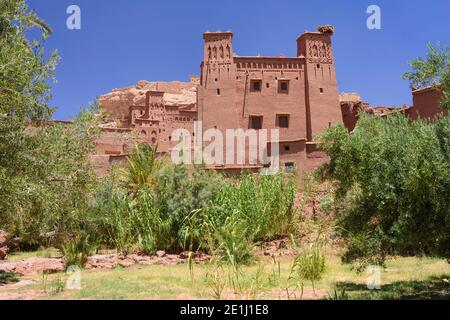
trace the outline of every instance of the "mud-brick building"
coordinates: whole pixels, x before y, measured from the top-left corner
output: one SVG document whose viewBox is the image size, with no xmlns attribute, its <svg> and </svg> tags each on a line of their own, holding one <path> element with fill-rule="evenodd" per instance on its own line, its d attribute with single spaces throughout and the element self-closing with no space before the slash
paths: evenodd
<svg viewBox="0 0 450 320">
<path fill-rule="evenodd" d="M 233 128 L 252 129 L 280 129 L 280 165 L 289 169 L 295 167 L 301 172 L 315 167 L 325 159 L 325 155 L 317 149 L 317 144 L 314 140 L 314 135 L 333 125 L 342 121 L 332 44 L 333 27 L 324 27 L 315 32 L 306 32 L 297 39 L 297 53 L 296 57 L 272 56 L 240 56 L 233 54 L 233 34 L 229 32 L 208 32 L 204 34 L 204 58 L 201 64 L 200 84 L 198 88 L 198 114 L 203 123 L 203 129 L 217 128 L 222 131 Z M 235 167 L 225 165 L 217 167 L 227 170 Z"/>
<path fill-rule="evenodd" d="M 297 46 L 297 55 L 293 57 L 277 56 L 238 56 L 233 51 L 233 34 L 229 32 L 206 32 L 203 36 L 204 41 L 203 58 L 200 69 L 200 78 L 191 77 L 191 83 L 150 83 L 142 81 L 135 87 L 115 90 L 110 94 L 100 97 L 100 103 L 115 116 L 115 121 L 103 128 L 104 134 L 97 142 L 97 155 L 93 156 L 101 172 L 105 172 L 109 163 L 122 159 L 129 151 L 130 144 L 119 137 L 124 133 L 133 133 L 137 140 L 151 144 L 158 144 L 160 153 L 170 153 L 177 143 L 171 135 L 174 130 L 183 128 L 193 133 L 192 140 L 194 140 L 194 121 L 202 121 L 202 127 L 204 131 L 215 128 L 224 132 L 228 129 L 253 129 L 257 131 L 261 129 L 279 129 L 279 139 L 280 165 L 288 170 L 297 169 L 300 173 L 315 167 L 326 159 L 325 154 L 318 150 L 314 135 L 333 125 L 342 121 L 332 44 L 333 27 L 322 27 L 314 32 L 305 32 L 292 44 Z M 241 164 L 215 164 L 212 168 L 237 173 L 243 169 L 258 169 L 262 167 L 261 163 L 249 163 Z M 249 154 L 247 145 L 245 154 Z"/>
<path fill-rule="evenodd" d="M 443 92 L 440 88 L 436 87 L 426 87 L 428 88 L 416 89 L 412 91 L 413 101 L 413 105 L 408 111 L 407 115 L 413 119 L 417 119 L 419 118 L 423 119 L 432 120 L 438 115 L 443 115 L 448 116 L 448 112 L 440 107 L 440 101 L 443 97 Z"/>
<path fill-rule="evenodd" d="M 323 26 L 312 32 L 305 32 L 296 40 L 297 55 L 292 57 L 280 56 L 239 56 L 234 52 L 232 32 L 207 32 L 203 34 L 204 43 L 200 68 L 200 77 L 191 77 L 190 82 L 153 82 L 141 81 L 135 86 L 116 90 L 100 98 L 100 104 L 112 114 L 112 121 L 102 127 L 103 135 L 97 140 L 97 152 L 93 158 L 100 174 L 105 174 L 112 162 L 122 161 L 130 151 L 134 142 L 138 141 L 157 145 L 160 153 L 168 155 L 179 142 L 172 136 L 175 129 L 185 129 L 190 132 L 191 144 L 200 139 L 194 127 L 194 121 L 201 121 L 203 133 L 210 129 L 217 129 L 224 133 L 229 129 L 254 129 L 257 133 L 264 129 L 279 129 L 279 146 L 280 166 L 287 171 L 297 170 L 299 175 L 316 167 L 328 159 L 320 149 L 313 137 L 334 124 L 343 123 L 351 132 L 356 124 L 359 110 L 363 109 L 376 116 L 386 116 L 395 112 L 403 112 L 412 118 L 431 118 L 444 111 L 438 105 L 443 93 L 434 87 L 413 91 L 413 106 L 396 107 L 372 106 L 363 102 L 357 94 L 338 94 L 332 39 L 334 28 L 330 26 Z M 244 147 L 246 156 L 243 164 L 216 163 L 209 168 L 236 174 L 244 169 L 257 171 L 263 167 L 264 163 L 250 161 L 249 143 Z M 210 142 L 203 138 L 200 143 L 204 149 Z M 232 152 L 237 160 L 238 143 Z M 271 137 L 264 148 L 270 150 Z M 134 139 L 124 139 L 123 135 L 132 136 Z M 228 152 L 224 141 L 224 155 Z"/>
</svg>

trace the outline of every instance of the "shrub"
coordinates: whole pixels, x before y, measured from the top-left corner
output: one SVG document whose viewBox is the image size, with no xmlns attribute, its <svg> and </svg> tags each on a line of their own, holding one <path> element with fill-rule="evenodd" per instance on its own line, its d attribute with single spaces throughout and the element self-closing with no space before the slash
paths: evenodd
<svg viewBox="0 0 450 320">
<path fill-rule="evenodd" d="M 73 238 L 61 245 L 61 250 L 65 257 L 65 263 L 66 267 L 73 266 L 77 266 L 81 268 L 85 266 L 88 257 L 95 251 L 96 247 L 94 243 L 90 241 L 89 235 L 87 234 L 80 233 Z"/>
<path fill-rule="evenodd" d="M 134 154 L 129 157 L 130 166 L 120 172 L 121 181 L 126 183 L 118 184 L 114 175 L 106 179 L 96 197 L 97 201 L 96 216 L 101 217 L 101 225 L 98 229 L 103 235 L 105 244 L 116 247 L 122 253 L 138 250 L 150 254 L 158 250 L 203 250 L 217 254 L 233 264 L 249 261 L 254 241 L 268 239 L 288 232 L 296 188 L 294 179 L 286 179 L 283 174 L 264 177 L 245 175 L 239 180 L 226 178 L 214 171 L 205 170 L 202 166 L 188 168 L 184 165 L 172 165 L 164 158 L 156 159 L 156 149 L 145 149 L 137 147 Z M 157 169 L 149 171 L 133 162 L 150 164 Z M 146 178 L 130 179 L 131 176 Z M 128 183 L 139 180 L 143 183 Z"/>
<path fill-rule="evenodd" d="M 313 288 L 315 287 L 315 282 L 321 279 L 325 271 L 325 257 L 321 249 L 321 244 L 318 238 L 315 242 L 311 243 L 298 254 L 296 255 L 291 271 L 291 277 L 294 276 L 301 284 L 302 289 L 303 287 L 303 282 L 306 280 L 311 281 Z"/>
<path fill-rule="evenodd" d="M 342 126 L 331 128 L 320 136 L 322 147 L 328 152 L 331 162 L 320 169 L 323 176 L 338 183 L 335 198 L 337 206 L 337 224 L 341 234 L 348 244 L 348 250 L 344 258 L 347 262 L 358 260 L 365 263 L 381 263 L 387 254 L 425 254 L 450 257 L 450 178 L 450 117 L 439 118 L 435 123 L 428 123 L 420 120 L 412 122 L 401 114 L 392 115 L 386 118 L 375 118 L 361 114 L 356 128 L 351 134 Z"/>
</svg>

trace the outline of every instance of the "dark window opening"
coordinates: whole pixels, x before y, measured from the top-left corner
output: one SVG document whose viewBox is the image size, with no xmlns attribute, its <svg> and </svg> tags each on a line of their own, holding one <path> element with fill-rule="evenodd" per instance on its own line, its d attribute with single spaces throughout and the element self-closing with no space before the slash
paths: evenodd
<svg viewBox="0 0 450 320">
<path fill-rule="evenodd" d="M 289 91 L 289 81 L 279 81 L 279 93 L 288 93 Z"/>
<path fill-rule="evenodd" d="M 260 92 L 261 90 L 262 81 L 260 80 L 251 80 L 251 91 L 254 92 Z"/>
<path fill-rule="evenodd" d="M 291 162 L 287 162 L 289 163 L 285 163 L 285 172 L 288 173 L 292 173 L 296 171 L 296 167 L 295 163 Z"/>
<path fill-rule="evenodd" d="M 277 115 L 277 126 L 281 128 L 289 128 L 289 116 L 287 115 Z"/>
<path fill-rule="evenodd" d="M 220 89 L 217 89 L 217 95 L 220 95 L 221 94 Z"/>
<path fill-rule="evenodd" d="M 317 64 L 317 68 L 319 69 L 320 68 L 320 64 Z"/>
<path fill-rule="evenodd" d="M 266 88 L 269 88 L 270 87 L 269 83 L 266 83 Z"/>
<path fill-rule="evenodd" d="M 284 151 L 289 152 L 290 150 L 290 146 L 289 145 L 285 145 L 284 147 Z"/>
<path fill-rule="evenodd" d="M 322 88 L 318 89 L 320 90 L 320 93 L 324 93 L 324 89 Z"/>
<path fill-rule="evenodd" d="M 258 130 L 262 129 L 262 123 L 263 117 L 261 116 L 250 116 L 250 129 Z"/>
</svg>

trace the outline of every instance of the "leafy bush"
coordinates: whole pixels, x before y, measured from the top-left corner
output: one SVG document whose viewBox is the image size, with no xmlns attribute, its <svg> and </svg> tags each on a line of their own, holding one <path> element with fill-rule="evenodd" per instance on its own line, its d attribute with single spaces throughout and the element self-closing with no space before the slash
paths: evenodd
<svg viewBox="0 0 450 320">
<path fill-rule="evenodd" d="M 401 114 L 392 115 L 386 118 L 376 118 L 361 114 L 356 128 L 351 134 L 342 126 L 334 127 L 320 135 L 321 144 L 332 160 L 320 170 L 326 178 L 336 181 L 337 224 L 341 234 L 348 243 L 348 250 L 344 258 L 348 261 L 361 260 L 361 262 L 381 263 L 387 254 L 428 254 L 446 257 L 450 257 L 450 176 L 450 117 L 439 118 L 435 123 L 427 123 L 423 121 L 411 121 Z"/>
<path fill-rule="evenodd" d="M 247 261 L 251 254 L 252 245 L 255 241 L 268 240 L 278 236 L 287 234 L 289 230 L 296 190 L 295 178 L 286 178 L 283 173 L 272 176 L 264 176 L 244 175 L 238 180 L 227 180 L 211 201 L 205 213 L 207 223 L 202 225 L 205 229 L 202 233 L 208 237 L 202 242 L 217 250 L 229 260 L 239 263 Z"/>
<path fill-rule="evenodd" d="M 304 287 L 303 282 L 306 280 L 311 281 L 313 288 L 315 287 L 315 282 L 321 279 L 325 271 L 325 262 L 326 260 L 324 254 L 322 253 L 320 240 L 318 238 L 315 242 L 311 243 L 298 254 L 296 255 L 291 271 L 291 276 L 298 280 L 301 284 L 302 289 Z"/>
<path fill-rule="evenodd" d="M 125 253 L 135 250 L 150 253 L 160 250 L 203 250 L 218 254 L 234 264 L 248 261 L 255 241 L 268 239 L 288 232 L 296 188 L 294 179 L 287 180 L 283 174 L 260 177 L 245 175 L 239 180 L 225 178 L 216 172 L 197 167 L 190 168 L 184 165 L 172 165 L 164 158 L 156 158 L 156 149 L 147 149 L 137 146 L 134 154 L 129 157 L 130 166 L 120 172 L 122 184 L 116 184 L 114 175 L 105 181 L 101 190 L 97 195 L 97 216 L 103 218 L 99 229 L 104 236 L 103 243 L 117 248 L 120 252 Z M 141 163 L 149 163 L 156 169 L 149 171 Z M 140 183 L 128 183 L 139 179 L 130 179 L 131 176 L 139 178 Z"/>
<path fill-rule="evenodd" d="M 21 239 L 21 249 L 31 248 L 37 248 L 41 245 L 56 246 L 61 249 L 62 244 L 72 238 L 81 230 L 87 230 L 92 219 L 92 194 L 96 187 L 97 180 L 89 159 L 93 146 L 93 142 L 98 133 L 97 121 L 92 110 L 87 110 L 80 113 L 72 125 L 50 124 L 28 129 L 24 134 L 27 138 L 32 140 L 28 146 L 25 163 L 30 166 L 18 168 L 16 174 L 6 178 L 11 184 L 4 184 L 0 180 L 0 195 L 6 194 L 0 201 L 0 212 L 2 224 L 2 228 L 12 235 Z M 0 177 L 3 171 L 0 166 Z"/>
<path fill-rule="evenodd" d="M 66 267 L 73 266 L 77 266 L 81 268 L 85 266 L 88 257 L 95 251 L 96 247 L 95 242 L 91 242 L 88 234 L 80 233 L 73 238 L 70 242 L 66 241 L 62 246 L 62 252 L 65 257 L 65 263 Z"/>
</svg>

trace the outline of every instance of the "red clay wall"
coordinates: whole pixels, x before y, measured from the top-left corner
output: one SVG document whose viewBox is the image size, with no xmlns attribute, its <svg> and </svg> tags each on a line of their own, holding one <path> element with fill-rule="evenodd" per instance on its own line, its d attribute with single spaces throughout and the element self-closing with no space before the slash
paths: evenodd
<svg viewBox="0 0 450 320">
<path fill-rule="evenodd" d="M 439 107 L 439 102 L 442 98 L 442 91 L 438 89 L 434 88 L 427 88 L 425 89 L 417 90 L 413 91 L 413 108 L 408 111 L 408 115 L 413 119 L 421 118 L 426 119 L 433 119 L 436 115 L 441 114 L 448 115 L 448 112 Z"/>
</svg>

